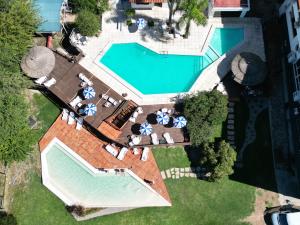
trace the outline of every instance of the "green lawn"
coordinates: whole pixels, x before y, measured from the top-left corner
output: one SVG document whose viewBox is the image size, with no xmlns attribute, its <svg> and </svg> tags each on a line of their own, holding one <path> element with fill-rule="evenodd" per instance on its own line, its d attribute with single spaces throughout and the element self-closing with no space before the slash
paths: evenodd
<svg viewBox="0 0 300 225">
<path fill-rule="evenodd" d="M 44 95 L 35 93 L 33 96 L 33 104 L 36 108 L 36 112 L 35 112 L 38 122 L 39 120 L 40 125 L 38 130 L 35 130 L 37 136 L 36 138 L 37 142 L 38 142 L 40 138 L 44 135 L 49 128 L 56 119 L 60 112 L 60 109 L 52 102 L 46 97 Z"/>
<path fill-rule="evenodd" d="M 245 184 L 227 179 L 222 180 L 218 183 L 212 183 L 191 178 L 183 178 L 176 180 L 166 180 L 166 185 L 172 200 L 172 207 L 156 208 L 147 208 L 139 209 L 103 217 L 84 222 L 77 222 L 67 213 L 61 200 L 60 200 L 41 184 L 41 176 L 33 172 L 29 175 L 30 181 L 25 185 L 21 185 L 15 188 L 14 193 L 14 199 L 11 206 L 11 212 L 16 218 L 19 225 L 97 225 L 101 224 L 106 225 L 181 225 L 236 225 L 245 224 L 240 221 L 252 212 L 255 198 L 255 188 Z M 173 167 L 186 167 L 190 165 L 190 162 L 186 152 L 183 148 L 156 148 L 153 152 L 160 169 L 165 169 Z M 37 95 L 33 97 L 41 110 L 37 118 L 42 121 L 43 127 L 42 127 L 44 133 L 58 115 L 59 109 L 42 95 Z"/>
</svg>

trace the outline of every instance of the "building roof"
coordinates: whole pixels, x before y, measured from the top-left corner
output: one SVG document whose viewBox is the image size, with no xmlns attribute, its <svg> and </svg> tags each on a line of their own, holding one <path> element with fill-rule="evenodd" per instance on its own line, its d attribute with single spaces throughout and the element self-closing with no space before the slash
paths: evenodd
<svg viewBox="0 0 300 225">
<path fill-rule="evenodd" d="M 75 125 L 69 125 L 64 121 L 61 120 L 61 115 L 58 118 L 39 142 L 40 151 L 42 152 L 54 138 L 58 139 L 80 156 L 82 158 L 95 168 L 115 169 L 120 168 L 127 168 L 140 178 L 143 180 L 147 180 L 153 182 L 153 184 L 149 186 L 153 189 L 165 199 L 169 202 L 171 202 L 170 198 L 153 155 L 150 150 L 148 160 L 144 162 L 140 160 L 141 155 L 135 155 L 129 151 L 126 155 L 123 161 L 121 161 L 107 152 L 104 148 L 107 143 L 99 139 L 84 128 L 79 131 L 75 129 Z"/>
<path fill-rule="evenodd" d="M 248 6 L 248 1 L 246 0 L 213 0 L 212 3 L 213 1 L 213 6 L 216 7 L 244 7 Z"/>
</svg>

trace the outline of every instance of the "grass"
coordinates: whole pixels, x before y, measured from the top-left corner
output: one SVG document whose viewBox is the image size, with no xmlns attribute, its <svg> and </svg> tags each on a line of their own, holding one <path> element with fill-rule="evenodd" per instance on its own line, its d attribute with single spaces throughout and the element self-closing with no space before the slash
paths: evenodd
<svg viewBox="0 0 300 225">
<path fill-rule="evenodd" d="M 33 97 L 34 102 L 33 103 L 36 108 L 37 106 L 37 110 L 36 114 L 37 118 L 40 123 L 40 128 L 38 131 L 38 136 L 37 140 L 39 140 L 52 124 L 56 119 L 60 112 L 59 108 L 52 102 L 46 97 L 44 95 L 35 93 Z"/>
<path fill-rule="evenodd" d="M 96 225 L 100 224 L 107 225 L 147 225 L 187 225 L 229 225 L 238 225 L 247 224 L 242 222 L 245 217 L 251 214 L 255 197 L 255 188 L 245 184 L 227 179 L 224 179 L 217 183 L 212 183 L 191 178 L 184 178 L 173 180 L 169 179 L 165 181 L 167 187 L 172 200 L 172 207 L 152 208 L 142 208 L 129 211 L 82 222 L 76 222 L 72 216 L 66 211 L 63 202 L 42 185 L 40 175 L 33 171 L 29 175 L 30 179 L 28 183 L 17 186 L 14 190 L 14 197 L 11 206 L 11 212 L 17 220 L 19 225 L 74 225 L 78 224 L 83 225 Z M 191 163 L 186 152 L 183 148 L 178 147 L 176 148 L 157 148 L 153 151 L 159 167 L 161 170 L 173 167 L 188 167 Z M 38 119 L 42 122 L 42 129 L 44 133 L 55 119 L 59 112 L 56 106 L 53 104 L 42 95 L 35 95 L 34 100 L 39 109 Z"/>
<path fill-rule="evenodd" d="M 187 156 L 187 154 L 183 147 L 177 147 L 175 148 L 155 148 L 153 151 L 157 163 L 160 169 L 160 170 L 164 170 L 175 167 L 188 167 L 190 166 L 190 162 Z"/>
</svg>

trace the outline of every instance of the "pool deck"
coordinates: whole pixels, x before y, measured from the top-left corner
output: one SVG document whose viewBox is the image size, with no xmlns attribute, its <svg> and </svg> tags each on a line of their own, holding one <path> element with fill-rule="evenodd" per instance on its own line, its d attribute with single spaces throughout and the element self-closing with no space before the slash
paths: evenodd
<svg viewBox="0 0 300 225">
<path fill-rule="evenodd" d="M 226 28 L 243 27 L 245 32 L 244 35 L 244 41 L 227 53 L 222 56 L 205 70 L 191 88 L 189 94 L 198 91 L 213 89 L 230 70 L 230 65 L 232 60 L 237 53 L 244 51 L 252 52 L 258 55 L 265 61 L 263 35 L 260 20 L 256 18 L 215 18 L 209 19 L 206 26 L 197 26 L 192 23 L 189 39 L 185 39 L 179 35 L 175 38 L 171 35 L 161 33 L 157 25 L 153 28 L 147 28 L 131 33 L 126 25 L 122 9 L 113 6 L 112 11 L 105 13 L 103 17 L 102 33 L 97 37 L 91 37 L 86 46 L 78 46 L 86 56 L 79 63 L 89 71 L 94 74 L 105 83 L 113 87 L 120 94 L 127 93 L 130 99 L 140 105 L 163 104 L 172 103 L 172 99 L 177 96 L 178 98 L 178 93 L 163 94 L 145 95 L 113 72 L 109 68 L 98 62 L 113 43 L 123 43 L 136 42 L 158 53 L 163 54 L 200 55 L 206 51 L 211 36 L 215 28 L 225 27 Z M 137 10 L 135 18 L 143 17 L 147 20 L 161 21 L 166 19 L 168 15 L 168 9 L 164 8 L 155 7 L 151 10 Z M 175 21 L 180 15 L 175 15 Z M 133 67 L 135 62 L 131 62 Z"/>
<path fill-rule="evenodd" d="M 184 145 L 189 143 L 185 130 L 158 125 L 157 126 L 153 120 L 153 114 L 158 110 L 165 107 L 172 110 L 176 114 L 181 114 L 181 109 L 174 109 L 175 105 L 173 104 L 163 104 L 165 105 L 158 104 L 142 106 L 144 113 L 138 116 L 135 124 L 127 120 L 124 126 L 118 130 L 115 129 L 106 122 L 123 104 L 119 104 L 119 107 L 104 107 L 105 100 L 100 97 L 104 93 L 112 97 L 116 100 L 124 102 L 127 100 L 120 95 L 92 74 L 90 73 L 78 63 L 72 64 L 65 58 L 55 53 L 56 63 L 54 70 L 51 72 L 50 77 L 56 78 L 56 84 L 47 89 L 64 104 L 64 107 L 75 112 L 79 117 L 78 108 L 72 108 L 69 104 L 73 98 L 74 98 L 79 94 L 82 89 L 78 75 L 80 73 L 85 74 L 93 83 L 93 87 L 96 92 L 96 97 L 91 100 L 83 100 L 83 105 L 91 102 L 97 105 L 97 112 L 95 116 L 84 117 L 85 125 L 91 128 L 92 132 L 97 135 L 98 132 L 108 138 L 107 141 L 114 142 L 123 145 L 127 145 L 129 141 L 128 136 L 132 136 L 135 127 L 147 120 L 152 123 L 155 131 L 161 140 L 162 138 L 162 133 L 169 132 L 176 144 Z M 150 137 L 143 137 L 141 145 L 151 145 Z M 162 140 L 160 145 L 166 145 Z"/>
</svg>

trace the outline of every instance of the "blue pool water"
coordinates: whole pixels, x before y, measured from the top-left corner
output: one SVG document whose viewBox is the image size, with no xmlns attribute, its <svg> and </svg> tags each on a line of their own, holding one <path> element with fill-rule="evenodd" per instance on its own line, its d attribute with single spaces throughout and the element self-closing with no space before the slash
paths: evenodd
<svg viewBox="0 0 300 225">
<path fill-rule="evenodd" d="M 60 11 L 63 0 L 34 0 L 34 4 L 36 9 L 38 13 L 41 18 L 41 23 L 38 28 L 38 32 L 45 33 L 59 32 L 61 28 L 60 21 Z"/>
<path fill-rule="evenodd" d="M 144 94 L 153 94 L 172 93 L 187 92 L 205 68 L 216 60 L 222 55 L 230 50 L 244 40 L 244 28 L 216 28 L 209 42 L 209 46 L 206 52 L 203 56 L 180 55 L 164 54 L 159 54 L 136 43 L 117 44 L 113 44 L 110 48 L 100 60 L 100 62 L 137 89 Z"/>
</svg>

